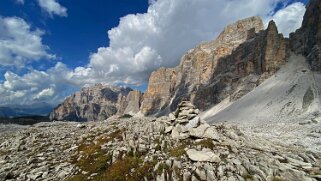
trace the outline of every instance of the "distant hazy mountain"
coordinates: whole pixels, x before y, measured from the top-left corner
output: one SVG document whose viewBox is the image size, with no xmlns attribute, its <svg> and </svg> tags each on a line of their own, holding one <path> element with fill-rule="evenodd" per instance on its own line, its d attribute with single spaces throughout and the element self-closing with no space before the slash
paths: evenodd
<svg viewBox="0 0 321 181">
<path fill-rule="evenodd" d="M 24 106 L 16 105 L 6 106 L 0 107 L 0 117 L 14 117 L 25 116 L 36 115 L 47 116 L 53 110 L 53 106 L 46 103 L 37 103 L 39 104 L 35 104 Z"/>
<path fill-rule="evenodd" d="M 0 107 L 0 117 L 13 117 L 18 116 L 15 114 L 17 114 L 14 110 L 8 107 Z"/>
</svg>

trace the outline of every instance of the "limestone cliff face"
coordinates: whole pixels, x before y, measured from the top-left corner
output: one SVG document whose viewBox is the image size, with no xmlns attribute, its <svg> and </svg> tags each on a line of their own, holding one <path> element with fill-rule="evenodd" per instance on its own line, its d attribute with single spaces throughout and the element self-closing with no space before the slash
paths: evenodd
<svg viewBox="0 0 321 181">
<path fill-rule="evenodd" d="M 209 84 L 201 85 L 195 92 L 195 96 L 191 98 L 196 106 L 203 110 L 206 109 L 210 106 L 218 103 L 228 97 L 233 101 L 238 99 L 253 89 L 269 76 L 273 74 L 279 69 L 281 65 L 285 63 L 288 56 L 288 41 L 282 37 L 284 35 L 279 34 L 275 23 L 271 21 L 267 29 L 258 33 L 252 38 L 246 41 L 233 50 L 233 52 L 229 55 L 219 59 L 216 66 Z"/>
<path fill-rule="evenodd" d="M 82 90 L 69 97 L 50 114 L 50 119 L 53 120 L 83 121 L 93 121 L 104 120 L 113 115 L 116 114 L 120 106 L 119 103 L 119 99 L 123 96 L 127 96 L 130 91 L 133 91 L 129 88 L 123 88 L 110 86 L 106 85 L 98 84 L 96 86 L 83 88 Z"/>
<path fill-rule="evenodd" d="M 152 73 L 149 79 L 148 87 L 147 90 L 144 95 L 143 100 L 143 104 L 141 108 L 142 113 L 153 113 L 159 111 L 159 107 L 160 108 L 168 106 L 168 100 L 170 100 L 170 98 L 174 96 L 177 78 L 176 75 L 177 70 L 173 69 L 164 68 L 160 68 Z"/>
<path fill-rule="evenodd" d="M 121 97 L 118 104 L 119 106 L 117 114 L 120 115 L 128 114 L 129 115 L 133 115 L 140 111 L 141 102 L 142 102 L 143 95 L 140 91 L 136 90 L 132 90 L 134 91 L 129 92 L 127 96 L 121 96 Z"/>
<path fill-rule="evenodd" d="M 178 67 L 168 69 L 162 68 L 156 71 L 151 75 L 148 88 L 144 96 L 141 112 L 147 115 L 152 114 L 165 114 L 176 109 L 178 103 L 185 99 L 190 100 L 200 109 L 205 109 L 229 96 L 233 99 L 237 99 L 257 86 L 260 82 L 260 80 L 274 73 L 286 60 L 288 43 L 278 31 L 274 22 L 270 22 L 268 29 L 263 31 L 263 25 L 262 20 L 258 17 L 251 17 L 237 22 L 226 27 L 215 41 L 203 43 L 183 56 Z"/>
<path fill-rule="evenodd" d="M 301 28 L 294 33 L 290 34 L 291 46 L 292 50 L 298 54 L 302 54 L 307 57 L 307 59 L 311 66 L 311 70 L 321 71 L 321 0 L 310 0 L 307 6 Z"/>
</svg>

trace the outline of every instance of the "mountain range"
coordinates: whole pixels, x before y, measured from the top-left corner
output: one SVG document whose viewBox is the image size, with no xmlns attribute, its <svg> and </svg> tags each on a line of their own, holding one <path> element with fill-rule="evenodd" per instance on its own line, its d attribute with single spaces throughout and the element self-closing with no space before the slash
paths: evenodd
<svg viewBox="0 0 321 181">
<path fill-rule="evenodd" d="M 147 91 L 143 93 L 126 87 L 117 87 L 102 83 L 89 87 L 85 87 L 68 98 L 54 109 L 49 116 L 52 122 L 44 122 L 41 117 L 34 117 L 42 123 L 26 118 L 19 119 L 22 123 L 31 125 L 0 124 L 0 180 L 127 180 L 147 180 L 166 181 L 171 180 L 206 181 L 321 181 L 321 175 L 321 44 L 321 0 L 310 0 L 307 6 L 302 26 L 287 38 L 278 32 L 276 24 L 271 20 L 265 29 L 261 17 L 252 17 L 237 21 L 223 29 L 221 34 L 214 40 L 202 43 L 185 53 L 176 67 L 169 68 L 161 67 L 150 75 Z M 16 111 L 6 110 L 8 115 Z"/>
<path fill-rule="evenodd" d="M 2 116 L 2 118 L 6 117 L 8 118 L 24 116 L 32 116 L 36 115 L 43 116 L 48 116 L 53 109 L 54 108 L 52 105 L 45 103 L 36 103 L 38 104 L 34 104 L 27 106 L 22 106 L 16 105 L 4 106 L 0 107 L 0 119 Z"/>
<path fill-rule="evenodd" d="M 258 98 L 267 94 L 271 94 L 263 101 L 267 102 L 265 106 L 258 106 L 263 110 L 271 104 L 279 104 L 266 114 L 272 114 L 279 109 L 302 113 L 311 106 L 319 106 L 311 103 L 319 102 L 318 86 L 319 88 L 318 73 L 321 69 L 321 62 L 320 49 L 321 43 L 320 32 L 320 12 L 317 0 L 312 0 L 308 5 L 301 28 L 286 38 L 279 33 L 275 23 L 271 20 L 265 30 L 260 17 L 252 17 L 241 20 L 227 26 L 215 40 L 202 43 L 182 56 L 180 64 L 173 68 L 160 68 L 152 73 L 149 79 L 148 88 L 144 94 L 138 91 L 101 84 L 84 89 L 68 98 L 49 115 L 52 120 L 86 121 L 93 121 L 104 120 L 111 116 L 128 114 L 133 115 L 156 116 L 166 115 L 175 110 L 181 101 L 188 100 L 204 113 L 209 121 L 215 121 L 215 117 L 223 118 L 222 116 L 236 109 L 240 111 L 254 111 L 238 108 L 246 105 L 241 103 L 247 97 L 253 98 L 245 102 L 254 101 L 254 95 Z M 272 102 L 276 95 L 266 91 L 266 87 L 274 87 L 273 91 L 283 84 L 282 80 L 288 83 L 287 87 L 283 87 L 281 92 L 274 92 L 274 94 L 284 94 L 281 101 Z M 291 92 L 300 92 L 294 101 Z M 311 77 L 316 80 L 306 84 Z M 224 109 L 228 112 L 216 115 Z M 281 73 L 285 71 L 286 75 Z"/>
</svg>

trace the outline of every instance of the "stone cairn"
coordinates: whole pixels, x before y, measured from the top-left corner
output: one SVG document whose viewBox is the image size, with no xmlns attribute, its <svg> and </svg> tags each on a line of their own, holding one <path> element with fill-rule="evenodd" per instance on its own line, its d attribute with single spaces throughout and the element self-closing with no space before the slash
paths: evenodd
<svg viewBox="0 0 321 181">
<path fill-rule="evenodd" d="M 219 140 L 219 135 L 215 128 L 209 125 L 198 116 L 200 112 L 191 102 L 187 101 L 182 101 L 178 106 L 175 112 L 169 114 L 169 119 L 173 122 L 172 126 L 165 129 L 167 133 L 171 132 L 171 138 L 178 140 L 183 140 L 189 138 L 197 139 L 201 139 L 205 138 Z M 188 149 L 186 152 L 189 158 L 194 161 L 220 162 L 219 155 L 215 154 L 215 153 L 208 149 L 200 150 L 192 149 Z"/>
<path fill-rule="evenodd" d="M 165 133 L 171 133 L 172 138 L 175 139 L 181 140 L 186 139 L 190 137 L 195 138 L 206 138 L 215 139 L 217 138 L 217 134 L 216 130 L 209 125 L 198 116 L 200 112 L 190 101 L 182 101 L 178 106 L 177 110 L 174 112 L 169 114 L 169 119 L 172 123 L 171 126 L 167 127 L 166 126 Z"/>
<path fill-rule="evenodd" d="M 178 106 L 177 110 L 173 113 L 170 114 L 170 119 L 174 121 L 178 124 L 184 125 L 185 126 L 189 128 L 193 128 L 199 126 L 200 122 L 200 118 L 198 116 L 199 112 L 200 113 L 199 109 L 196 109 L 194 105 L 191 102 L 187 101 L 182 101 Z"/>
</svg>

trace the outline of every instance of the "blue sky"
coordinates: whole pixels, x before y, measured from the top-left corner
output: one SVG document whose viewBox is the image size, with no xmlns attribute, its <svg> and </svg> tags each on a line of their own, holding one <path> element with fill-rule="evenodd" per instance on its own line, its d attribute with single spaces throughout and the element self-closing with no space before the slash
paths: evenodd
<svg viewBox="0 0 321 181">
<path fill-rule="evenodd" d="M 286 36 L 300 26 L 305 9 L 306 0 L 299 1 L 273 0 L 234 0 L 228 1 L 212 0 L 98 0 L 2 0 L 0 4 L 0 105 L 17 104 L 27 104 L 41 102 L 47 102 L 54 105 L 60 102 L 67 96 L 84 86 L 88 86 L 101 82 L 116 85 L 125 85 L 145 91 L 150 73 L 161 66 L 172 67 L 178 64 L 181 56 L 188 50 L 194 47 L 202 41 L 208 41 L 214 39 L 226 25 L 240 19 L 252 16 L 261 16 L 266 25 L 272 18 L 277 24 L 280 31 Z"/>
<path fill-rule="evenodd" d="M 75 6 L 75 1 L 67 0 L 60 0 L 59 3 L 68 8 L 68 17 L 62 17 L 56 16 L 52 18 L 38 6 L 36 1 L 32 0 L 25 0 L 25 4 L 21 5 L 17 4 L 15 0 L 4 0 L 0 2 L 0 15 L 5 17 L 10 16 L 14 16 L 21 17 L 33 26 L 46 31 L 46 35 L 43 38 L 43 43 L 50 46 L 50 51 L 55 54 L 72 69 L 78 66 L 85 66 L 88 62 L 88 58 L 90 54 L 95 52 L 98 47 L 109 45 L 109 40 L 107 34 L 107 30 L 117 26 L 120 18 L 128 14 L 137 13 L 145 13 L 148 7 L 148 0 L 114 0 L 110 1 L 102 0 L 97 0 L 93 3 L 87 0 L 77 0 L 77 5 Z M 32 66 L 35 68 L 44 70 L 55 65 L 56 61 L 50 61 L 42 60 L 45 62 L 37 62 Z"/>
</svg>

